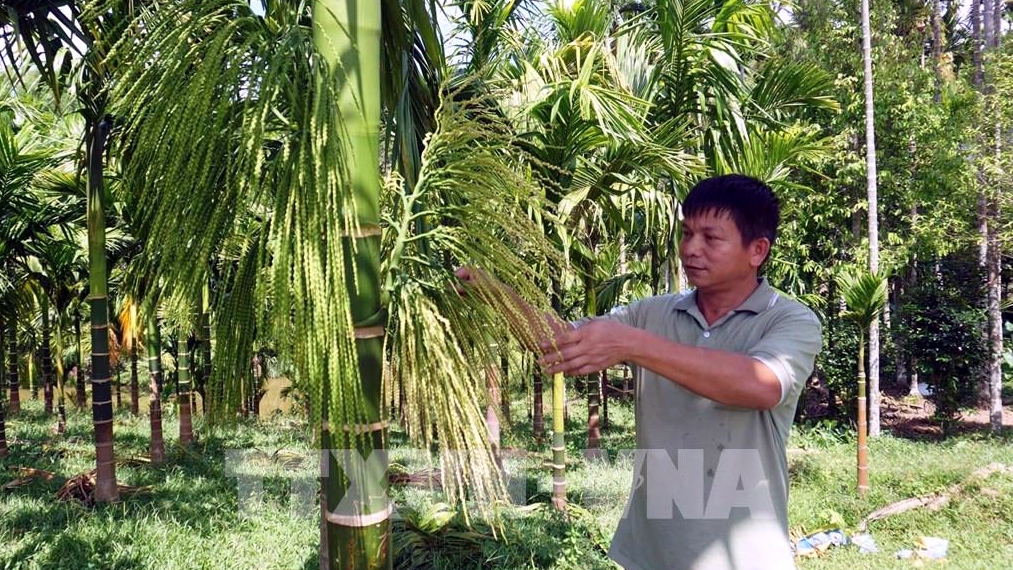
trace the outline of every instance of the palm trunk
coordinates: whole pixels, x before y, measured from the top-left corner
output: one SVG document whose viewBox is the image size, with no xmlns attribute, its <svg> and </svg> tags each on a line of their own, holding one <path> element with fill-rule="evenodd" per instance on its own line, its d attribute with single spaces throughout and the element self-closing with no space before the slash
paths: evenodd
<svg viewBox="0 0 1013 570">
<path fill-rule="evenodd" d="M 870 488 L 868 470 L 867 413 L 865 355 L 865 341 L 864 334 L 860 334 L 858 356 L 858 408 L 857 412 L 858 434 L 857 463 L 858 492 L 860 497 L 865 498 Z"/>
<path fill-rule="evenodd" d="M 56 367 L 57 397 L 57 423 L 56 430 L 57 434 L 63 434 L 66 430 L 65 380 L 65 373 L 62 355 L 63 354 L 62 335 L 63 327 L 62 316 L 58 307 L 57 318 L 57 331 L 55 345 L 57 356 L 55 361 Z"/>
<path fill-rule="evenodd" d="M 39 398 L 39 383 L 37 375 L 35 360 L 35 354 L 31 351 L 29 351 L 26 361 L 26 365 L 27 379 L 30 387 L 31 397 L 32 401 L 37 401 Z"/>
<path fill-rule="evenodd" d="M 9 414 L 14 415 L 20 413 L 20 402 L 18 368 L 18 356 L 16 320 L 11 318 L 7 329 L 8 351 L 9 397 L 7 410 Z"/>
<path fill-rule="evenodd" d="M 115 409 L 122 409 L 122 369 L 117 366 L 116 374 L 116 378 L 114 386 L 115 392 Z"/>
<path fill-rule="evenodd" d="M 501 355 L 501 376 L 502 380 L 500 386 L 500 411 L 503 421 L 509 426 L 511 422 L 510 407 L 510 402 L 508 385 L 509 373 L 509 360 L 507 354 L 507 349 L 505 346 Z"/>
<path fill-rule="evenodd" d="M 988 308 L 990 326 L 989 337 L 991 350 L 989 368 L 988 396 L 990 416 L 990 426 L 992 433 L 999 435 L 1002 430 L 1002 392 L 1003 376 L 1002 372 L 1003 356 L 1003 322 L 1001 304 L 1002 289 L 1001 284 L 1002 267 L 998 226 L 1000 222 L 1000 206 L 996 188 L 991 188 L 987 214 L 989 221 L 986 237 L 988 248 L 987 262 Z M 1004 7 L 1002 0 L 984 0 L 986 24 L 986 48 L 995 53 L 999 52 L 1003 36 L 1002 25 L 1002 14 Z M 1003 142 L 1001 117 L 996 113 L 994 131 L 994 156 L 997 162 L 1001 162 Z M 988 91 L 994 96 L 995 72 L 988 79 Z"/>
<path fill-rule="evenodd" d="M 138 353 L 136 337 L 131 350 L 131 359 L 130 364 L 131 368 L 130 391 L 130 398 L 131 414 L 135 416 L 139 416 L 139 390 L 138 367 Z"/>
<path fill-rule="evenodd" d="M 533 385 L 533 409 L 532 416 L 533 436 L 537 444 L 540 445 L 544 438 L 544 416 L 543 393 L 543 379 L 541 374 L 537 370 L 534 374 Z"/>
<path fill-rule="evenodd" d="M 75 379 L 76 381 L 76 391 L 75 395 L 76 405 L 79 410 L 85 409 L 86 401 L 86 389 L 83 354 L 83 347 L 80 322 L 80 316 L 75 313 L 75 331 L 77 342 L 77 366 Z"/>
<path fill-rule="evenodd" d="M 89 274 L 90 292 L 88 298 L 91 310 L 92 368 L 92 412 L 95 435 L 97 477 L 95 492 L 95 501 L 108 502 L 119 500 L 116 480 L 113 432 L 113 416 L 110 369 L 107 294 L 107 272 L 105 250 L 105 225 L 103 174 L 103 157 L 109 126 L 105 119 L 100 115 L 89 121 L 87 139 L 88 186 L 87 219 L 90 269 Z M 79 373 L 79 387 L 83 374 L 82 369 Z M 77 398 L 81 403 L 84 390 Z"/>
<path fill-rule="evenodd" d="M 869 0 L 862 0 L 861 5 L 862 17 L 865 106 L 867 182 L 869 251 L 870 249 L 869 266 L 871 272 L 878 273 L 879 264 L 878 213 L 878 201 L 876 156 L 871 39 Z M 869 332 L 869 389 L 871 400 L 869 431 L 873 437 L 880 435 L 879 345 L 880 341 L 879 318 L 870 323 Z"/>
<path fill-rule="evenodd" d="M 202 297 L 202 303 L 200 321 L 200 325 L 202 330 L 201 335 L 202 368 L 201 377 L 201 409 L 203 413 L 207 413 L 209 387 L 211 379 L 212 370 L 211 349 L 211 332 L 209 312 L 210 308 L 210 296 L 209 285 L 205 281 Z"/>
<path fill-rule="evenodd" d="M 606 430 L 609 426 L 609 418 L 608 409 L 610 385 L 607 369 L 599 372 L 599 382 L 602 388 L 601 392 L 602 412 L 601 428 Z"/>
<path fill-rule="evenodd" d="M 2 398 L 3 392 L 0 388 L 0 458 L 7 456 L 9 452 L 6 436 L 5 413 L 5 406 Z M 4 324 L 2 320 L 0 320 L 0 331 L 4 330 Z M 3 342 L 0 342 L 0 354 L 3 354 Z M 2 365 L 4 361 L 0 358 L 0 374 L 2 374 Z"/>
<path fill-rule="evenodd" d="M 500 402 L 500 394 L 501 384 L 499 375 L 499 371 L 495 365 L 489 365 L 487 368 L 487 380 L 488 400 L 486 408 L 486 422 L 490 443 L 495 460 L 500 469 L 503 469 L 502 459 L 500 451 L 501 445 L 501 428 L 500 419 L 497 413 L 496 407 Z"/>
<path fill-rule="evenodd" d="M 157 318 L 153 314 L 148 320 L 147 343 L 147 352 L 148 368 L 150 377 L 149 384 L 149 392 L 150 449 L 149 451 L 152 464 L 159 464 L 164 463 L 165 457 L 162 423 L 161 393 L 162 383 L 161 350 L 161 342 Z"/>
<path fill-rule="evenodd" d="M 44 405 L 45 415 L 53 414 L 53 382 L 52 359 L 50 346 L 51 340 L 51 330 L 49 308 L 49 301 L 47 295 L 42 295 L 42 345 L 41 349 L 42 353 L 42 370 L 44 390 Z"/>
<path fill-rule="evenodd" d="M 601 388 L 600 374 L 592 374 L 585 377 L 585 381 L 588 405 L 587 438 L 585 453 L 586 458 L 597 458 L 600 454 L 600 430 L 599 423 L 600 419 L 599 412 Z M 595 315 L 597 306 L 594 282 L 588 277 L 585 281 L 585 288 L 587 300 L 586 315 Z"/>
<path fill-rule="evenodd" d="M 179 413 L 179 438 L 181 444 L 186 445 L 193 443 L 192 416 L 192 399 L 189 365 L 190 367 L 190 355 L 187 336 L 186 332 L 180 331 L 177 338 L 177 362 Z"/>
<path fill-rule="evenodd" d="M 553 458 L 552 465 L 553 469 L 552 484 L 552 504 L 557 510 L 566 511 L 565 449 L 565 427 L 564 412 L 565 390 L 564 377 L 562 373 L 556 373 L 553 377 L 553 435 L 552 450 Z"/>
<path fill-rule="evenodd" d="M 379 291 L 361 284 L 380 284 L 379 232 L 379 161 L 380 87 L 379 83 L 381 18 L 380 3 L 339 0 L 314 0 L 313 5 L 314 41 L 319 52 L 329 64 L 340 89 L 338 107 L 349 134 L 340 139 L 348 152 L 347 166 L 354 194 L 357 222 L 362 231 L 359 236 L 347 238 L 345 244 L 352 253 L 352 264 L 348 291 L 353 322 L 364 323 L 379 313 L 381 308 Z M 387 478 L 382 473 L 348 473 L 334 451 L 326 454 L 323 488 L 322 562 L 332 569 L 380 570 L 392 568 L 390 529 L 391 506 L 386 493 Z M 366 471 L 386 469 L 384 457 L 386 425 L 382 420 L 383 334 L 374 327 L 356 325 L 356 343 L 364 425 L 329 425 L 328 419 L 337 419 L 337 410 L 328 409 L 329 397 L 323 398 L 320 440 L 324 450 L 352 450 L 360 455 Z M 353 513 L 343 505 L 348 503 L 357 504 Z M 359 484 L 350 486 L 351 474 Z"/>
<path fill-rule="evenodd" d="M 3 402 L 0 400 L 0 458 L 6 457 L 9 453 L 6 435 L 5 414 Z"/>
</svg>

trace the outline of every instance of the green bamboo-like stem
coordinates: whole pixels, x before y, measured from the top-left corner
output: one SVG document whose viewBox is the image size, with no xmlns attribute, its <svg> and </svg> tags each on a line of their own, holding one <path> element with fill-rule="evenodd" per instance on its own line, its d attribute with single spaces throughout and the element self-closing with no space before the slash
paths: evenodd
<svg viewBox="0 0 1013 570">
<path fill-rule="evenodd" d="M 190 355 L 187 334 L 181 331 L 177 338 L 177 367 L 179 411 L 179 435 L 180 443 L 187 445 L 193 443 L 192 416 L 192 389 L 190 375 Z"/>
<path fill-rule="evenodd" d="M 865 336 L 863 332 L 859 337 L 858 360 L 858 412 L 857 416 L 858 428 L 857 469 L 859 495 L 864 498 L 870 489 L 868 469 L 867 421 L 866 386 L 865 353 Z"/>
<path fill-rule="evenodd" d="M 566 510 L 565 450 L 565 429 L 564 412 L 565 390 L 564 377 L 562 373 L 555 373 L 553 377 L 553 435 L 552 448 L 553 458 L 552 495 L 552 503 L 555 508 L 562 511 Z"/>
<path fill-rule="evenodd" d="M 54 402 L 53 384 L 52 358 L 50 346 L 51 342 L 51 329 L 49 303 L 49 298 L 45 295 L 41 295 L 42 331 L 42 345 L 41 350 L 44 397 L 44 410 L 46 415 L 52 414 Z"/>
<path fill-rule="evenodd" d="M 20 413 L 20 401 L 19 386 L 18 363 L 17 332 L 15 319 L 11 317 L 8 327 L 7 335 L 8 345 L 8 364 L 9 394 L 7 412 L 12 415 Z"/>
<path fill-rule="evenodd" d="M 152 464 L 163 464 L 165 459 L 164 442 L 162 423 L 161 392 L 162 385 L 161 348 L 161 341 L 158 323 L 156 316 L 152 316 L 148 319 L 147 342 L 147 359 L 149 374 L 149 405 L 150 441 L 149 453 Z"/>
<path fill-rule="evenodd" d="M 75 312 L 75 330 L 77 346 L 77 353 L 76 388 L 75 399 L 77 408 L 80 410 L 84 409 L 86 402 L 86 388 L 83 353 L 83 346 L 81 328 L 80 315 Z"/>
<path fill-rule="evenodd" d="M 95 435 L 97 480 L 94 498 L 100 502 L 118 501 L 118 490 L 116 482 L 113 431 L 113 416 L 109 348 L 108 288 L 105 243 L 106 228 L 104 207 L 103 158 L 108 125 L 102 117 L 88 120 L 87 149 L 88 183 L 87 220 L 89 255 L 89 302 L 91 310 L 92 368 L 92 412 Z"/>
<path fill-rule="evenodd" d="M 333 133 L 341 141 L 354 197 L 355 215 L 360 228 L 378 228 L 380 183 L 379 172 L 380 85 L 379 80 L 381 19 L 379 2 L 352 0 L 314 0 L 313 7 L 314 45 L 329 66 L 339 87 L 338 108 L 347 133 Z M 322 547 L 326 549 L 326 564 L 333 569 L 379 570 L 393 568 L 390 553 L 390 506 L 386 492 L 386 475 L 369 473 L 345 473 L 334 453 L 328 453 L 328 475 L 324 482 L 324 515 Z M 374 335 L 369 338 L 356 338 L 358 369 L 362 394 L 361 417 L 368 427 L 328 425 L 321 426 L 321 441 L 324 449 L 355 449 L 372 469 L 386 469 L 386 461 L 369 461 L 375 451 L 384 452 L 385 430 L 381 421 L 382 397 L 383 337 Z M 355 251 L 346 269 L 353 323 L 368 323 L 380 314 L 380 238 L 375 232 L 363 232 L 362 237 L 346 238 L 346 251 Z M 344 499 L 358 505 L 352 517 L 339 508 Z M 338 413 L 327 409 L 329 397 L 325 392 L 323 418 L 336 418 Z M 360 494 L 355 497 L 345 497 L 352 488 Z M 348 477 L 354 477 L 358 484 L 350 487 Z"/>
</svg>

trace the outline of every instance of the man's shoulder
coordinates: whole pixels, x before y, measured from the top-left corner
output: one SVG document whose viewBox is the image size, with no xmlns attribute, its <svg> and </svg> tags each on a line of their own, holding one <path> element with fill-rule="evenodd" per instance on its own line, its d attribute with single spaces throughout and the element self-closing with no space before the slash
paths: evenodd
<svg viewBox="0 0 1013 570">
<path fill-rule="evenodd" d="M 816 313 L 804 303 L 793 297 L 777 289 L 773 289 L 774 295 L 769 308 L 772 312 L 770 317 L 775 319 L 796 318 L 811 321 L 817 325 L 820 325 L 820 321 Z"/>
</svg>

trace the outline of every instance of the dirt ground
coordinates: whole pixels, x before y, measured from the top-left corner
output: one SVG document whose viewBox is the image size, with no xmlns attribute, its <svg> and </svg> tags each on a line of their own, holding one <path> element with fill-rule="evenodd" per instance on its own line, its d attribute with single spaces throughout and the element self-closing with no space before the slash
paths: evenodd
<svg viewBox="0 0 1013 570">
<path fill-rule="evenodd" d="M 891 383 L 883 388 L 880 410 L 882 430 L 890 432 L 896 436 L 911 439 L 941 440 L 944 436 L 938 421 L 932 417 L 936 410 L 931 398 L 909 395 L 907 387 L 901 387 Z M 831 416 L 828 407 L 828 392 L 815 377 L 807 387 L 800 403 L 799 415 L 807 420 L 812 421 Z M 965 409 L 952 428 L 950 435 L 973 433 L 990 433 L 990 412 L 985 406 L 974 409 Z M 1002 422 L 1005 431 L 1013 431 L 1013 394 L 1005 394 L 1003 407 Z M 844 404 L 838 400 L 838 408 Z"/>
<path fill-rule="evenodd" d="M 896 436 L 915 439 L 941 439 L 943 434 L 938 422 L 932 418 L 935 411 L 935 404 L 928 398 L 911 396 L 899 390 L 889 390 L 883 394 L 881 402 L 881 423 L 884 430 L 889 430 Z M 986 408 L 964 409 L 952 430 L 953 434 L 964 433 L 988 433 L 990 429 L 990 411 Z M 1013 428 L 1013 402 L 1006 400 L 1004 404 L 1002 415 L 1002 424 L 1006 430 Z"/>
</svg>

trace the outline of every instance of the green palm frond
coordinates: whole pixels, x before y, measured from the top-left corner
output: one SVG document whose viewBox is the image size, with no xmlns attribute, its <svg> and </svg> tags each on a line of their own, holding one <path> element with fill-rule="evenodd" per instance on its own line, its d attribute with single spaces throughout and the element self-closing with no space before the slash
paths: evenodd
<svg viewBox="0 0 1013 570">
<path fill-rule="evenodd" d="M 222 383 L 241 383 L 248 372 L 253 346 L 229 327 L 255 328 L 250 314 L 263 307 L 265 286 L 249 287 L 250 276 L 269 283 L 274 296 L 270 327 L 308 390 L 315 426 L 326 403 L 334 421 L 364 424 L 349 296 L 350 274 L 344 269 L 350 252 L 347 237 L 356 233 L 354 200 L 341 139 L 348 136 L 338 105 L 342 98 L 329 67 L 315 47 L 307 4 L 299 3 L 271 10 L 264 18 L 256 16 L 245 1 L 186 0 L 137 8 L 136 36 L 125 36 L 110 50 L 110 59 L 131 53 L 118 68 L 112 99 L 120 103 L 115 112 L 125 118 L 123 178 L 132 194 L 136 231 L 147 246 L 139 260 L 139 273 L 158 277 L 150 293 L 171 284 L 177 309 L 169 308 L 168 315 L 188 315 L 208 276 L 205 268 L 251 212 L 263 213 L 261 237 L 250 240 L 232 289 L 220 291 L 216 323 L 217 355 L 227 365 L 217 368 Z M 219 413 L 234 409 L 229 402 L 220 402 Z M 241 308 L 232 300 L 242 297 L 252 302 Z"/>
<path fill-rule="evenodd" d="M 513 310 L 503 300 L 476 295 L 462 298 L 448 284 L 453 282 L 453 266 L 463 263 L 485 268 L 530 300 L 544 305 L 544 287 L 534 270 L 539 260 L 557 260 L 538 226 L 525 215 L 527 207 L 539 207 L 540 192 L 523 164 L 506 152 L 514 142 L 509 126 L 479 100 L 462 100 L 450 92 L 437 113 L 438 128 L 428 140 L 418 185 L 401 194 L 399 180 L 387 184 L 385 192 L 383 270 L 389 302 L 387 351 L 392 362 L 388 384 L 405 386 L 409 434 L 430 446 L 438 436 L 443 453 L 444 489 L 454 501 L 463 499 L 465 487 L 480 496 L 504 496 L 494 459 L 488 450 L 488 437 L 483 408 L 486 397 L 486 367 L 499 359 L 490 347 L 493 342 L 505 343 L 510 326 L 502 311 Z"/>
<path fill-rule="evenodd" d="M 863 328 L 868 327 L 882 312 L 887 300 L 887 285 L 886 278 L 864 269 L 850 268 L 845 268 L 837 275 L 837 284 L 848 309 L 845 316 L 856 321 Z"/>
<path fill-rule="evenodd" d="M 730 154 L 717 164 L 717 174 L 739 173 L 755 177 L 774 187 L 791 184 L 789 178 L 791 174 L 801 168 L 811 167 L 829 155 L 831 148 L 828 139 L 823 137 L 817 128 L 793 127 L 771 131 L 762 130 L 751 134 L 737 151 Z"/>
<path fill-rule="evenodd" d="M 3 0 L 0 4 L 0 42 L 4 47 L 2 61 L 6 71 L 23 85 L 28 67 L 33 67 L 51 89 L 58 103 L 67 83 L 66 78 L 75 66 L 74 59 L 82 55 L 78 47 L 88 44 L 89 38 L 75 22 L 80 14 L 80 3 L 73 0 Z"/>
<path fill-rule="evenodd" d="M 790 112 L 808 112 L 814 109 L 826 111 L 839 111 L 840 104 L 832 97 L 833 79 L 828 73 L 814 64 L 794 61 L 778 57 L 765 61 L 754 79 L 749 99 L 759 116 L 777 121 L 783 120 Z"/>
</svg>

